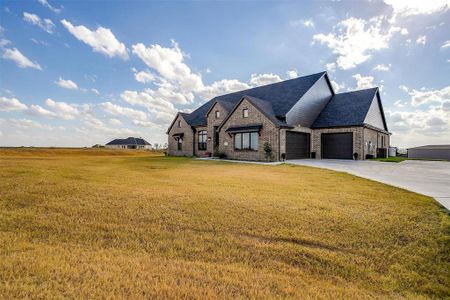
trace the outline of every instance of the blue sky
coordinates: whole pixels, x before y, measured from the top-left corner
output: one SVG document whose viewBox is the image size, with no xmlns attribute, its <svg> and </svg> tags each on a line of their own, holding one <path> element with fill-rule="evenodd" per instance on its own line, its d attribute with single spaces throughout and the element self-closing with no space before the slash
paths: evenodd
<svg viewBox="0 0 450 300">
<path fill-rule="evenodd" d="M 190 111 L 216 95 L 326 70 L 338 92 L 380 86 L 393 146 L 405 147 L 425 144 L 450 142 L 450 0 L 420 1 L 352 1 L 234 2 L 63 1 L 0 1 L 0 146 L 88 146 L 98 143 L 103 144 L 116 137 L 142 136 L 152 143 L 164 143 L 167 139 L 165 131 L 177 111 Z"/>
</svg>

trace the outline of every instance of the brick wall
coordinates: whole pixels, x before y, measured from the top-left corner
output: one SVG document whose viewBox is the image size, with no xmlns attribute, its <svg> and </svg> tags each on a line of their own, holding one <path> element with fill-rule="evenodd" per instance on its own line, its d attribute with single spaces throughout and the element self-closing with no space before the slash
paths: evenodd
<svg viewBox="0 0 450 300">
<path fill-rule="evenodd" d="M 373 157 L 377 157 L 377 148 L 389 148 L 390 143 L 389 138 L 390 140 L 390 136 L 388 134 L 369 128 L 365 127 L 364 130 L 364 156 L 365 158 L 365 154 L 370 154 L 375 156 Z M 371 149 L 369 149 L 368 145 L 370 141 L 372 145 Z M 384 136 L 384 146 L 382 143 L 382 136 Z"/>
<path fill-rule="evenodd" d="M 192 129 L 188 123 L 179 115 L 178 115 L 173 125 L 168 134 L 168 154 L 175 156 L 193 156 L 193 133 Z M 177 147 L 177 141 L 172 136 L 176 133 L 184 133 L 183 141 L 182 145 L 182 149 L 180 152 Z M 178 123 L 179 119 L 181 122 L 181 127 L 178 127 Z"/>
<path fill-rule="evenodd" d="M 220 126 L 221 124 L 228 114 L 228 113 L 220 104 L 216 102 L 213 106 L 210 112 L 207 116 L 207 129 L 208 137 L 212 138 L 208 141 L 207 147 L 207 151 L 211 153 L 214 153 L 214 126 Z M 215 111 L 219 111 L 220 115 L 218 119 L 215 116 Z"/>
<path fill-rule="evenodd" d="M 229 159 L 249 160 L 258 161 L 265 161 L 264 150 L 264 143 L 267 142 L 272 146 L 273 156 L 273 160 L 279 160 L 279 129 L 255 107 L 247 100 L 245 98 L 240 104 L 221 129 L 220 136 L 219 151 L 225 153 Z M 229 127 L 250 125 L 252 124 L 262 124 L 262 128 L 260 132 L 258 143 L 258 151 L 234 150 L 234 135 L 231 135 L 225 132 Z M 243 117 L 242 111 L 245 107 L 249 110 L 249 116 L 246 118 Z"/>
</svg>

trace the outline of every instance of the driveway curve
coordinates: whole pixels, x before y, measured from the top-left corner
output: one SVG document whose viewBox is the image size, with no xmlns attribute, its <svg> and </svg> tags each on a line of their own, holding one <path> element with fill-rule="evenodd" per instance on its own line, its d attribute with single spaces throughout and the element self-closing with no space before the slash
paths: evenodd
<svg viewBox="0 0 450 300">
<path fill-rule="evenodd" d="M 287 160 L 286 163 L 300 165 L 322 168 L 345 172 L 355 175 L 409 190 L 418 193 L 435 198 L 443 206 L 450 211 L 450 162 L 436 161 L 428 161 L 408 160 L 398 163 L 371 161 L 335 160 L 330 159 L 325 160 L 305 159 L 299 160 Z"/>
</svg>

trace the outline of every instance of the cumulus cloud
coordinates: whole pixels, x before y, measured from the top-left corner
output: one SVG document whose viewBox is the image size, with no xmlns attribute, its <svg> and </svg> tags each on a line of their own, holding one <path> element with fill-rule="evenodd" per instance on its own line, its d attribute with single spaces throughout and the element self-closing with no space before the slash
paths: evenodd
<svg viewBox="0 0 450 300">
<path fill-rule="evenodd" d="M 298 71 L 295 69 L 291 70 L 290 70 L 286 72 L 287 75 L 289 79 L 293 79 L 298 77 L 299 75 L 298 76 Z"/>
<path fill-rule="evenodd" d="M 46 19 L 41 19 L 38 15 L 26 12 L 24 12 L 23 15 L 23 20 L 29 23 L 39 27 L 45 31 L 50 34 L 54 33 L 55 28 L 55 24 L 49 19 L 45 18 Z"/>
<path fill-rule="evenodd" d="M 57 8 L 53 6 L 46 0 L 38 0 L 38 2 L 42 5 L 46 7 L 55 13 L 60 13 L 62 9 L 62 6 L 59 7 L 61 8 Z"/>
<path fill-rule="evenodd" d="M 27 108 L 28 107 L 17 99 L 15 98 L 0 97 L 0 111 L 4 111 L 8 112 L 13 111 L 17 111 L 26 110 Z"/>
<path fill-rule="evenodd" d="M 442 102 L 450 100 L 450 86 L 448 86 L 438 90 L 440 89 L 434 90 L 431 89 L 427 90 L 419 90 L 413 89 L 409 92 L 410 97 L 411 95 L 411 104 L 414 106 L 419 106 L 423 104 L 438 103 L 442 103 Z"/>
<path fill-rule="evenodd" d="M 217 96 L 237 91 L 251 88 L 251 86 L 246 83 L 240 81 L 235 79 L 225 79 L 216 81 L 209 85 L 204 87 L 199 93 L 204 99 L 210 99 Z"/>
<path fill-rule="evenodd" d="M 93 31 L 82 25 L 76 26 L 73 25 L 68 21 L 64 19 L 60 21 L 66 29 L 79 40 L 92 47 L 94 52 L 101 53 L 109 57 L 113 57 L 118 56 L 124 60 L 128 60 L 128 54 L 127 49 L 124 44 L 118 41 L 115 36 L 110 29 L 102 27 L 98 27 L 95 31 Z"/>
<path fill-rule="evenodd" d="M 127 90 L 120 95 L 122 100 L 132 105 L 137 106 L 145 107 L 150 113 L 154 118 L 160 120 L 164 122 L 169 122 L 173 118 L 177 111 L 175 107 L 171 101 L 166 97 L 151 89 L 147 89 L 143 92 L 131 91 Z"/>
<path fill-rule="evenodd" d="M 448 40 L 445 42 L 444 43 L 441 47 L 442 49 L 446 48 L 450 48 L 450 40 Z"/>
<path fill-rule="evenodd" d="M 79 88 L 77 84 L 73 81 L 71 80 L 67 80 L 63 79 L 60 77 L 58 81 L 55 81 L 56 84 L 61 87 L 67 89 L 78 90 Z"/>
<path fill-rule="evenodd" d="M 156 76 L 150 72 L 148 71 L 137 71 L 134 67 L 132 70 L 134 73 L 135 80 L 141 83 L 148 83 L 152 82 L 156 80 Z"/>
<path fill-rule="evenodd" d="M 128 118 L 134 120 L 147 121 L 147 116 L 144 112 L 133 109 L 130 108 L 117 105 L 110 102 L 105 102 L 100 104 L 100 107 L 107 113 L 114 116 L 120 116 Z"/>
<path fill-rule="evenodd" d="M 202 79 L 200 74 L 193 73 L 184 61 L 185 55 L 181 50 L 176 42 L 172 40 L 172 47 L 169 48 L 160 46 L 159 44 L 151 45 L 147 47 L 141 43 L 136 44 L 132 46 L 132 52 L 136 55 L 149 67 L 157 71 L 162 78 L 172 83 L 175 83 L 181 90 L 189 92 L 201 90 L 204 86 L 203 85 Z"/>
<path fill-rule="evenodd" d="M 40 70 L 42 70 L 41 66 L 37 63 L 33 62 L 20 52 L 17 48 L 12 48 L 14 49 L 5 49 L 2 58 L 7 60 L 11 60 L 15 62 L 20 68 L 32 68 Z"/>
<path fill-rule="evenodd" d="M 373 69 L 373 70 L 378 71 L 389 71 L 389 70 L 391 66 L 391 64 L 386 65 L 384 64 L 380 64 L 376 65 Z"/>
<path fill-rule="evenodd" d="M 11 44 L 11 41 L 7 39 L 2 39 L 4 38 L 0 39 L 0 47 L 3 47 L 9 44 Z"/>
<path fill-rule="evenodd" d="M 108 120 L 109 124 L 116 126 L 118 126 L 122 125 L 122 123 L 119 119 L 113 118 L 111 118 Z"/>
<path fill-rule="evenodd" d="M 345 88 L 345 84 L 344 83 L 340 84 L 339 84 L 335 81 L 331 80 L 331 83 L 335 92 L 337 92 Z"/>
<path fill-rule="evenodd" d="M 65 103 L 67 102 L 58 102 L 48 98 L 45 103 L 56 115 L 56 117 L 66 120 L 68 120 L 75 119 L 80 113 L 76 105 Z"/>
<path fill-rule="evenodd" d="M 359 74 L 356 74 L 352 76 L 356 81 L 357 83 L 357 89 L 363 89 L 370 88 L 374 87 L 373 80 L 374 82 L 374 77 L 372 76 L 363 76 Z"/>
<path fill-rule="evenodd" d="M 327 45 L 337 56 L 336 65 L 343 70 L 351 69 L 371 58 L 372 53 L 389 47 L 389 42 L 395 33 L 408 34 L 406 29 L 394 26 L 388 22 L 385 17 L 378 17 L 367 20 L 359 19 L 351 17 L 338 23 L 329 34 L 320 33 L 313 36 L 313 42 L 318 42 Z"/>
<path fill-rule="evenodd" d="M 53 118 L 57 118 L 57 114 L 51 111 L 46 109 L 39 105 L 31 105 L 28 110 L 27 112 L 32 115 L 39 117 Z"/>
<path fill-rule="evenodd" d="M 404 17 L 404 16 L 419 15 L 423 14 L 424 15 L 432 14 L 438 12 L 444 12 L 450 9 L 450 4 L 448 0 L 435 0 L 431 1 L 415 0 L 384 0 L 385 4 L 386 4 L 392 7 L 394 15 L 398 15 Z"/>
<path fill-rule="evenodd" d="M 256 86 L 265 85 L 282 81 L 282 79 L 278 75 L 271 73 L 267 74 L 251 74 L 250 83 L 251 85 Z"/>
</svg>

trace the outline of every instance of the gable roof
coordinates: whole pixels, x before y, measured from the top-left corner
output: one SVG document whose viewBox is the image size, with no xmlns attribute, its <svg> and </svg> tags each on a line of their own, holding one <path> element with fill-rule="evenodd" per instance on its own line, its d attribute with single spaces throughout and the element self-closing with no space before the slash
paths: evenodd
<svg viewBox="0 0 450 300">
<path fill-rule="evenodd" d="M 115 139 L 112 141 L 106 144 L 107 145 L 152 145 L 145 140 L 141 138 L 127 137 L 129 138 L 123 139 Z"/>
<path fill-rule="evenodd" d="M 240 100 L 240 101 L 236 103 L 225 119 L 224 119 L 219 128 L 220 129 L 226 122 L 231 116 L 243 100 L 245 99 L 247 100 L 270 120 L 275 124 L 273 125 L 280 127 L 287 126 L 286 122 L 282 121 L 281 120 L 277 118 L 273 109 L 272 104 L 271 102 L 254 97 L 246 95 L 244 95 Z"/>
<path fill-rule="evenodd" d="M 378 93 L 378 88 L 367 89 L 337 94 L 333 96 L 314 122 L 312 128 L 338 127 L 347 126 L 359 126 L 364 125 L 365 119 L 370 107 L 376 96 L 377 101 L 379 101 L 384 127 L 382 129 L 387 131 L 387 128 L 383 110 Z"/>
<path fill-rule="evenodd" d="M 258 87 L 218 96 L 209 101 L 185 117 L 185 120 L 192 126 L 206 125 L 207 121 L 206 117 L 207 113 L 217 100 L 226 110 L 231 110 L 241 100 L 243 96 L 249 96 L 263 100 L 271 103 L 273 112 L 275 116 L 284 116 L 292 107 L 319 79 L 327 74 L 326 71 L 314 74 Z"/>
</svg>

